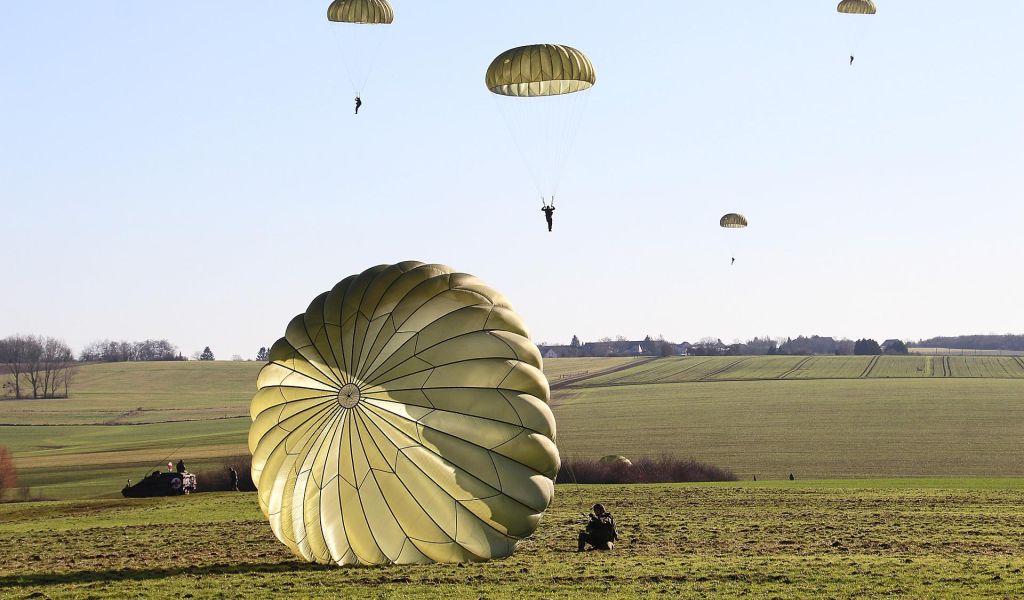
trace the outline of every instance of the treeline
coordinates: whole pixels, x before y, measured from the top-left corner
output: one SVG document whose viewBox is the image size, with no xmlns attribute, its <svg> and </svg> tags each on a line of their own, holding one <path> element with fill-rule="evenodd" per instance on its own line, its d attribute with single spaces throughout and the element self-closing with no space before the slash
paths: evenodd
<svg viewBox="0 0 1024 600">
<path fill-rule="evenodd" d="M 908 354 L 907 345 L 899 340 L 886 340 L 882 345 L 873 339 L 866 338 L 857 340 L 843 339 L 814 335 L 809 337 L 801 336 L 795 338 L 777 339 L 756 337 L 746 342 L 727 344 L 716 338 L 704 338 L 689 347 L 686 354 L 697 356 L 772 355 L 859 355 Z"/>
<path fill-rule="evenodd" d="M 125 341 L 113 341 L 105 339 L 93 342 L 87 345 L 80 354 L 80 360 L 84 362 L 120 362 L 143 361 L 169 361 L 186 360 L 177 347 L 165 339 L 137 341 L 133 342 Z"/>
<path fill-rule="evenodd" d="M 987 350 L 1024 351 L 1024 335 L 1004 334 L 1002 335 L 985 335 L 943 336 L 931 338 L 908 344 L 912 347 Z"/>
<path fill-rule="evenodd" d="M 49 337 L 28 335 L 13 335 L 0 340 L 0 364 L 11 379 L 3 382 L 2 389 L 3 396 L 12 396 L 17 399 L 28 398 L 67 398 L 71 384 L 79 369 L 71 348 L 61 340 Z"/>
</svg>

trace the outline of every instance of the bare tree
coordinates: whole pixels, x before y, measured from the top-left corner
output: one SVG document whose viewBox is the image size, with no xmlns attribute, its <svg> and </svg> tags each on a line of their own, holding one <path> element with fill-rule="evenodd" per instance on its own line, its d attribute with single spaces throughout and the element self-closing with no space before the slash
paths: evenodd
<svg viewBox="0 0 1024 600">
<path fill-rule="evenodd" d="M 73 361 L 69 361 L 60 372 L 57 382 L 57 385 L 63 388 L 63 397 L 67 399 L 70 395 L 69 391 L 71 384 L 79 372 L 79 364 Z"/>
<path fill-rule="evenodd" d="M 22 398 L 21 387 L 21 380 L 24 373 L 26 358 L 29 352 L 29 336 L 14 335 L 0 340 L 0 363 L 6 366 L 13 376 L 13 386 L 15 398 Z"/>
<path fill-rule="evenodd" d="M 60 339 L 46 337 L 42 341 L 43 352 L 40 367 L 42 374 L 42 390 L 44 398 L 55 398 L 59 396 L 59 388 L 64 387 L 64 397 L 67 397 L 67 393 L 70 383 L 66 378 L 66 373 L 73 365 L 74 361 L 72 349 Z"/>
<path fill-rule="evenodd" d="M 0 361 L 14 376 L 12 388 L 16 399 L 28 397 L 27 390 L 23 392 L 22 381 L 26 379 L 33 398 L 51 398 L 58 397 L 60 388 L 64 388 L 65 398 L 69 389 L 73 370 L 77 368 L 74 362 L 72 350 L 62 341 L 55 338 L 16 335 L 0 340 Z"/>
<path fill-rule="evenodd" d="M 43 353 L 43 340 L 36 336 L 26 336 L 25 352 L 24 356 L 23 367 L 24 372 L 28 380 L 32 390 L 32 398 L 40 398 L 40 389 L 43 383 L 42 369 Z"/>
</svg>

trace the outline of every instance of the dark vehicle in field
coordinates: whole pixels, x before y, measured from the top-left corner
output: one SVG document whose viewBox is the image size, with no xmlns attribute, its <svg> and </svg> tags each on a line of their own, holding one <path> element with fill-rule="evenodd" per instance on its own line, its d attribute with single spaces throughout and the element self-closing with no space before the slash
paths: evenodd
<svg viewBox="0 0 1024 600">
<path fill-rule="evenodd" d="M 196 491 L 197 487 L 196 478 L 194 474 L 187 472 L 165 472 L 155 471 L 133 485 L 126 485 L 122 490 L 122 496 L 130 498 L 152 497 L 171 496 L 189 494 Z"/>
</svg>

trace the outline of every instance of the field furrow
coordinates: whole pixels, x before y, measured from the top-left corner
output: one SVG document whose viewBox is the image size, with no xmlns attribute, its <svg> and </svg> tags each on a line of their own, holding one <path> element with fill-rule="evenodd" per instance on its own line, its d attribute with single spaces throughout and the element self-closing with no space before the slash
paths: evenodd
<svg viewBox="0 0 1024 600">
<path fill-rule="evenodd" d="M 786 379 L 795 373 L 800 370 L 809 363 L 812 357 L 806 357 L 799 362 L 791 369 L 781 374 L 777 379 Z"/>
<path fill-rule="evenodd" d="M 880 357 L 875 355 L 870 361 L 861 374 L 859 378 L 865 378 L 869 376 L 872 371 L 879 361 Z"/>
</svg>

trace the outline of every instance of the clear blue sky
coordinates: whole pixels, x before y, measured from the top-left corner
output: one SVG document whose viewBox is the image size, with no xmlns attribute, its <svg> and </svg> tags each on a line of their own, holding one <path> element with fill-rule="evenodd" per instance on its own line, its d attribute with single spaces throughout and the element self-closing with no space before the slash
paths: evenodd
<svg viewBox="0 0 1024 600">
<path fill-rule="evenodd" d="M 338 57 L 337 30 L 325 21 L 326 2 L 117 2 L 59 3 L 22 0 L 0 3 L 0 221 L 4 248 L 0 271 L 0 335 L 18 332 L 61 336 L 77 349 L 95 338 L 168 338 L 188 354 L 209 344 L 220 358 L 253 353 L 282 335 L 287 321 L 341 278 L 375 264 L 411 259 L 444 263 L 479 276 L 509 296 L 540 342 L 662 334 L 672 340 L 808 334 L 911 339 L 939 334 L 1024 332 L 1021 233 L 1024 222 L 1024 47 L 1019 39 L 1024 3 L 1014 0 L 966 3 L 949 0 L 879 0 L 879 13 L 850 68 L 844 28 L 832 0 L 816 2 L 656 2 L 632 4 L 574 1 L 526 0 L 503 6 L 489 2 L 392 0 L 397 17 L 366 91 L 363 115 L 353 117 L 350 85 Z M 560 191 L 555 234 L 545 232 L 536 193 L 482 76 L 491 58 L 508 47 L 535 42 L 567 43 L 589 54 L 599 74 Z M 747 214 L 752 226 L 742 232 L 723 232 L 716 220 L 731 210 Z"/>
</svg>

